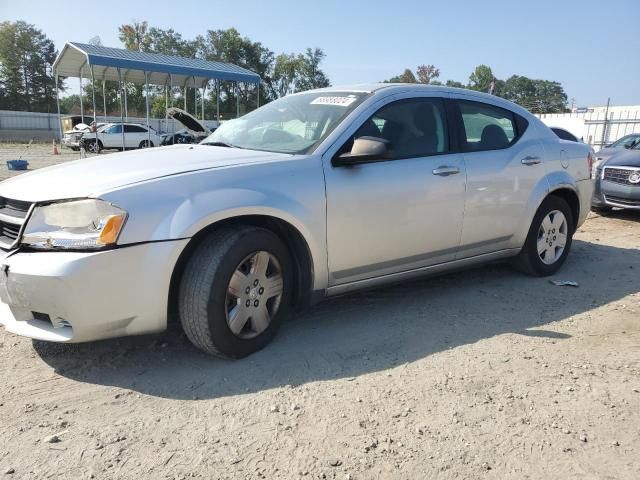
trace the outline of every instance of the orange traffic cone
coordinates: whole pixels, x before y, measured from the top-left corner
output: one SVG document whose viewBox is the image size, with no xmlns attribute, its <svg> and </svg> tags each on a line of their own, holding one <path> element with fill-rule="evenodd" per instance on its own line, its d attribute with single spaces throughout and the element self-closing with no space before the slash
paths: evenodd
<svg viewBox="0 0 640 480">
<path fill-rule="evenodd" d="M 57 144 L 54 138 L 52 142 L 53 144 L 53 155 L 58 155 L 60 154 L 57 148 Z"/>
</svg>

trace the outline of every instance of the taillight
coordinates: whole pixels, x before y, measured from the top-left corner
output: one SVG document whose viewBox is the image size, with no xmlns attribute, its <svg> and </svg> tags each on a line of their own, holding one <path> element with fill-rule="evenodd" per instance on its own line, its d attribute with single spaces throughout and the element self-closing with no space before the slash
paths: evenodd
<svg viewBox="0 0 640 480">
<path fill-rule="evenodd" d="M 593 165 L 593 157 L 591 152 L 589 152 L 588 155 L 587 159 L 589 175 L 590 175 L 590 178 L 594 178 Z"/>
</svg>

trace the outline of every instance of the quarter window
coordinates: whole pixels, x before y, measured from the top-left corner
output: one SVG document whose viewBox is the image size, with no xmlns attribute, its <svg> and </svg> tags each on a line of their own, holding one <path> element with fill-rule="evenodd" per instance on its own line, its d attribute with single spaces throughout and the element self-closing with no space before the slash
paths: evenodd
<svg viewBox="0 0 640 480">
<path fill-rule="evenodd" d="M 390 159 L 414 158 L 444 153 L 448 152 L 449 146 L 446 119 L 443 100 L 436 98 L 418 98 L 420 99 L 402 100 L 391 103 L 381 108 L 360 127 L 353 138 L 368 136 L 382 138 L 388 141 L 389 155 Z M 343 147 L 343 151 L 350 151 L 352 141 Z"/>
<path fill-rule="evenodd" d="M 467 151 L 480 151 L 504 149 L 509 147 L 518 139 L 518 131 L 515 114 L 508 110 L 479 102 L 467 101 L 458 102 L 464 128 L 463 137 L 463 148 Z"/>
</svg>

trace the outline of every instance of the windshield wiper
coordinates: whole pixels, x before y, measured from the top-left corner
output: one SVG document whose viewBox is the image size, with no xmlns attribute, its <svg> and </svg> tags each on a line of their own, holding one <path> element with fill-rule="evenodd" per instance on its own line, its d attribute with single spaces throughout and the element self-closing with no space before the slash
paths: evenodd
<svg viewBox="0 0 640 480">
<path fill-rule="evenodd" d="M 216 146 L 232 148 L 243 148 L 236 145 L 230 143 L 217 141 L 215 142 L 204 142 L 202 143 L 203 145 Z"/>
</svg>

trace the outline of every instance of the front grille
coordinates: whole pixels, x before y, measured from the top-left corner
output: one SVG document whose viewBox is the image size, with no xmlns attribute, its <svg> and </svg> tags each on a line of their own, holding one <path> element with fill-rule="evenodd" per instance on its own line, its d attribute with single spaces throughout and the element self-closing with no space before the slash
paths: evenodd
<svg viewBox="0 0 640 480">
<path fill-rule="evenodd" d="M 636 185 L 640 186 L 640 183 L 633 183 L 629 181 L 629 176 L 639 171 L 637 169 L 623 168 L 605 167 L 604 172 L 603 179 L 611 182 L 626 185 Z"/>
<path fill-rule="evenodd" d="M 617 204 L 622 206 L 635 207 L 640 207 L 640 199 L 632 199 L 615 196 L 609 195 L 605 195 L 605 201 Z"/>
<path fill-rule="evenodd" d="M 31 206 L 31 203 L 27 202 L 9 199 L 0 196 L 0 213 L 9 216 L 24 219 L 27 215 Z"/>
<path fill-rule="evenodd" d="M 0 197 L 0 248 L 6 250 L 13 248 L 19 239 L 22 228 L 26 221 L 32 205 L 30 202 L 16 200 Z"/>
</svg>

